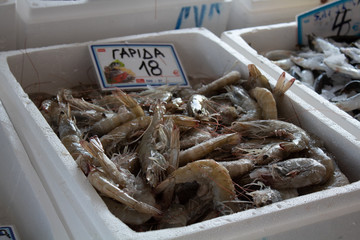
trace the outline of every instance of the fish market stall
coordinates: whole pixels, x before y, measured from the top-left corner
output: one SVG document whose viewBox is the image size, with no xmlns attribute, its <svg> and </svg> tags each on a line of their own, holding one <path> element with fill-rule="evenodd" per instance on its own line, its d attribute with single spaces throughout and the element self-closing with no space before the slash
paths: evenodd
<svg viewBox="0 0 360 240">
<path fill-rule="evenodd" d="M 292 91 L 292 80 L 281 73 L 273 77 L 259 65 L 226 44 L 207 29 L 196 28 L 107 39 L 98 41 L 13 51 L 0 54 L 2 75 L 0 95 L 5 107 L 12 110 L 9 115 L 32 163 L 48 193 L 54 196 L 53 203 L 72 234 L 87 234 L 88 239 L 134 239 L 138 238 L 157 239 L 204 239 L 211 238 L 234 239 L 238 238 L 259 239 L 279 235 L 285 236 L 288 231 L 309 227 L 331 219 L 352 218 L 349 214 L 360 210 L 358 199 L 360 194 L 358 153 L 360 145 L 356 138 L 331 118 L 313 107 L 318 99 L 303 100 L 301 91 Z M 169 86 L 158 87 L 165 102 L 152 100 L 153 88 L 137 92 L 133 89 L 99 92 L 96 72 L 89 51 L 89 45 L 116 44 L 173 44 L 192 88 Z M 111 134 L 117 127 L 112 130 L 85 125 L 90 121 L 114 120 L 114 109 L 131 118 L 125 122 L 132 125 L 119 125 L 121 133 Z M 128 66 L 117 61 L 104 67 L 105 72 L 115 72 L 120 78 L 104 77 L 112 84 L 116 81 L 135 81 Z M 131 173 L 132 165 L 117 167 L 118 162 L 108 160 L 115 155 L 131 155 L 136 148 L 142 171 Z M 179 138 L 185 132 L 202 132 L 203 140 L 181 149 Z M 81 122 L 83 115 L 78 115 L 74 126 L 75 111 L 91 107 L 92 118 Z M 228 104 L 238 93 L 247 97 L 247 105 Z M 234 156 L 242 158 L 245 173 L 232 168 Z M 288 198 L 278 194 L 285 188 L 293 188 Z M 102 104 L 113 93 L 116 100 Z M 155 76 L 158 66 L 149 65 Z M 58 118 L 53 119 L 51 114 L 54 109 Z M 214 155 L 202 151 L 202 145 Z M 132 183 L 136 183 L 137 192 L 133 192 Z M 262 189 L 269 198 L 261 198 Z M 121 183 L 124 175 L 130 182 Z M 239 114 L 247 119 L 237 120 Z M 142 131 L 124 132 L 138 128 Z M 193 193 L 184 197 L 184 191 Z M 302 178 L 309 173 L 311 178 Z M 129 211 L 125 217 L 120 214 Z M 132 222 L 128 216 L 135 216 Z"/>
</svg>

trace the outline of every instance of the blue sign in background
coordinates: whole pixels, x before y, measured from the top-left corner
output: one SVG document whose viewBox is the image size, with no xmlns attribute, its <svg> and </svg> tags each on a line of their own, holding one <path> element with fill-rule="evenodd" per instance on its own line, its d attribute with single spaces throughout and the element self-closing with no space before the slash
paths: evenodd
<svg viewBox="0 0 360 240">
<path fill-rule="evenodd" d="M 341 0 L 339 1 L 335 1 L 297 16 L 298 34 L 298 44 L 302 45 L 306 45 L 307 37 L 308 34 L 314 34 L 323 37 L 335 36 L 356 35 L 360 35 L 360 0 Z"/>
</svg>

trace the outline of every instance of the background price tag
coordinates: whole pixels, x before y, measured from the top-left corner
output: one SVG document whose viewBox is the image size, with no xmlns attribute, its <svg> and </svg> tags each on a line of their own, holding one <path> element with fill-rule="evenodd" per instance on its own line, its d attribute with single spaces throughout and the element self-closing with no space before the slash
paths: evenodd
<svg viewBox="0 0 360 240">
<path fill-rule="evenodd" d="M 188 86 L 188 81 L 179 59 L 172 44 L 102 44 L 98 45 L 89 45 L 91 54 L 96 70 L 101 87 L 105 90 L 109 90 L 117 88 L 144 88 L 150 85 L 155 86 L 166 85 L 171 85 Z"/>
<path fill-rule="evenodd" d="M 298 36 L 298 44 L 303 45 L 307 45 L 307 35 L 313 33 L 318 36 L 325 37 L 335 36 L 356 35 L 360 35 L 360 0 L 341 0 L 339 1 L 335 1 L 297 16 Z"/>
</svg>

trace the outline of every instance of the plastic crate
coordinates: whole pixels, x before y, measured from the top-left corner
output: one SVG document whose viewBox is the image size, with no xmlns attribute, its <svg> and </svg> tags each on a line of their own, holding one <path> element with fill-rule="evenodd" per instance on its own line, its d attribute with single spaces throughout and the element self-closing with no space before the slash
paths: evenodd
<svg viewBox="0 0 360 240">
<path fill-rule="evenodd" d="M 92 62 L 89 54 L 88 45 L 95 42 L 86 43 L 62 45 L 22 51 L 14 51 L 0 54 L 1 65 L 0 69 L 3 75 L 0 79 L 2 87 L 0 90 L 5 106 L 12 109 L 10 116 L 32 162 L 48 191 L 55 196 L 54 203 L 60 211 L 71 232 L 87 232 L 87 239 L 241 239 L 261 239 L 344 216 L 360 209 L 360 180 L 359 142 L 351 135 L 327 117 L 291 91 L 287 92 L 281 102 L 280 115 L 294 122 L 305 129 L 319 136 L 329 150 L 338 160 L 338 165 L 351 181 L 349 185 L 290 199 L 263 207 L 213 219 L 185 227 L 144 232 L 135 232 L 109 212 L 106 206 L 74 161 L 33 103 L 28 98 L 27 93 L 36 92 L 54 93 L 61 87 L 69 88 L 83 82 L 95 82 Z M 214 78 L 219 77 L 229 70 L 238 70 L 244 78 L 248 77 L 247 65 L 251 63 L 247 58 L 226 44 L 208 30 L 197 28 L 139 35 L 102 40 L 95 43 L 118 42 L 145 43 L 173 43 L 186 72 L 190 76 L 208 76 Z M 265 73 L 273 87 L 275 83 L 275 79 Z"/>
</svg>

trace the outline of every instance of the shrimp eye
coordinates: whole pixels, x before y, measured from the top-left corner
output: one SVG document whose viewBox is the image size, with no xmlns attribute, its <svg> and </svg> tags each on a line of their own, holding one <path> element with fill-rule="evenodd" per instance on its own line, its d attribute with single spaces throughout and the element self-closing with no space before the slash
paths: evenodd
<svg viewBox="0 0 360 240">
<path fill-rule="evenodd" d="M 262 159 L 265 160 L 270 156 L 267 155 L 263 155 Z"/>
</svg>

